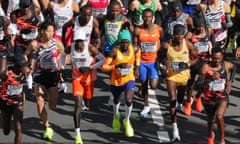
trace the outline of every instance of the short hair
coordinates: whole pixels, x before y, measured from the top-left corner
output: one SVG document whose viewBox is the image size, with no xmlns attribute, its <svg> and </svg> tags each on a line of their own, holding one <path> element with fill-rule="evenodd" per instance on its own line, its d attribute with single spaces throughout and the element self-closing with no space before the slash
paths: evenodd
<svg viewBox="0 0 240 144">
<path fill-rule="evenodd" d="M 212 54 L 215 53 L 219 53 L 219 52 L 223 54 L 223 49 L 221 47 L 217 46 L 213 48 L 212 49 Z"/>
<path fill-rule="evenodd" d="M 39 29 L 40 30 L 45 30 L 49 27 L 47 26 L 53 26 L 54 28 L 54 25 L 55 27 L 54 22 L 50 21 L 52 20 L 46 19 L 45 21 L 40 24 Z"/>
<path fill-rule="evenodd" d="M 151 12 L 152 14 L 153 15 L 154 15 L 153 10 L 149 8 L 147 8 L 143 10 L 143 14 L 147 12 Z"/>
</svg>

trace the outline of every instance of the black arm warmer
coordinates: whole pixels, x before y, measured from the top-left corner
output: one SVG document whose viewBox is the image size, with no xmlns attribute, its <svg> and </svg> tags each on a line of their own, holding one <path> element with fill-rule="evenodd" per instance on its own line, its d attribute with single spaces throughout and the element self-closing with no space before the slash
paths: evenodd
<svg viewBox="0 0 240 144">
<path fill-rule="evenodd" d="M 233 22 L 232 22 L 230 13 L 225 13 L 226 19 L 226 27 L 229 28 L 233 26 Z"/>
<path fill-rule="evenodd" d="M 237 69 L 235 65 L 234 65 L 232 70 L 230 74 L 229 81 L 232 81 L 233 83 L 234 79 Z"/>
</svg>

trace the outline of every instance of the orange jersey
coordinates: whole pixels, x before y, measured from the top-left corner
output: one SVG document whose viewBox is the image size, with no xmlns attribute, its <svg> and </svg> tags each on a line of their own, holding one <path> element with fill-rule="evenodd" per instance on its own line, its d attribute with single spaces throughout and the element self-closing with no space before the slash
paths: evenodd
<svg viewBox="0 0 240 144">
<path fill-rule="evenodd" d="M 134 49 L 132 45 L 130 45 L 129 48 L 129 55 L 123 55 L 123 54 L 120 50 L 120 46 L 117 46 L 117 55 L 115 59 L 113 59 L 112 64 L 113 65 L 117 65 L 123 63 L 127 63 L 128 65 L 128 67 L 127 68 L 123 68 L 119 69 L 115 68 L 112 70 L 111 76 L 110 83 L 115 86 L 120 86 L 126 83 L 131 80 L 135 80 L 134 71 L 134 66 L 135 58 Z"/>
<path fill-rule="evenodd" d="M 154 25 L 154 33 L 150 33 L 146 31 L 143 27 L 140 28 L 140 32 L 139 39 L 141 55 L 141 62 L 156 62 L 157 58 L 157 54 L 160 47 L 160 37 L 159 26 L 155 24 Z"/>
</svg>

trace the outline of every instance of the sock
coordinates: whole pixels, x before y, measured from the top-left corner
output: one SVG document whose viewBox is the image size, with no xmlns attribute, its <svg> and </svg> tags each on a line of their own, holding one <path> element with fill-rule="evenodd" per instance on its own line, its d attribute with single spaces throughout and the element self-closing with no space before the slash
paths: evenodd
<svg viewBox="0 0 240 144">
<path fill-rule="evenodd" d="M 80 136 L 80 128 L 75 128 L 75 130 L 76 136 Z"/>
<path fill-rule="evenodd" d="M 130 120 L 131 111 L 132 113 L 133 104 L 132 104 L 129 106 L 125 105 L 125 114 L 126 112 L 125 116 L 127 122 L 128 121 Z"/>
<path fill-rule="evenodd" d="M 114 115 L 113 114 L 114 119 L 118 119 L 118 115 L 120 103 L 116 104 L 113 104 L 113 113 Z"/>
<path fill-rule="evenodd" d="M 27 75 L 29 76 L 26 76 L 27 87 L 28 89 L 32 89 L 33 79 L 31 74 Z"/>
<path fill-rule="evenodd" d="M 177 123 L 173 123 L 173 129 L 177 129 L 178 127 L 177 128 Z"/>
</svg>

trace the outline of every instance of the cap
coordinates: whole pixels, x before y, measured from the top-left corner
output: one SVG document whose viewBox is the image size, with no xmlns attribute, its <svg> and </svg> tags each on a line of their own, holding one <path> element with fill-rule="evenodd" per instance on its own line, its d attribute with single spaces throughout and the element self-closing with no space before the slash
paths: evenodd
<svg viewBox="0 0 240 144">
<path fill-rule="evenodd" d="M 123 40 L 129 40 L 127 41 L 131 42 L 131 33 L 127 30 L 123 30 L 119 32 L 118 41 L 121 42 Z"/>
<path fill-rule="evenodd" d="M 204 18 L 199 16 L 195 16 L 194 18 L 193 16 L 193 23 L 195 27 L 203 26 L 204 24 Z"/>
<path fill-rule="evenodd" d="M 86 40 L 86 32 L 82 30 L 78 30 L 74 31 L 74 40 Z"/>
<path fill-rule="evenodd" d="M 182 10 L 182 5 L 180 1 L 174 1 L 172 4 L 173 11 Z"/>
<path fill-rule="evenodd" d="M 185 34 L 185 26 L 181 24 L 176 24 L 175 26 L 174 24 L 173 34 L 177 34 L 182 33 L 180 34 Z"/>
</svg>

